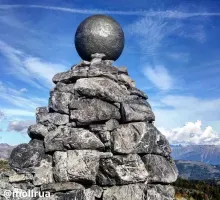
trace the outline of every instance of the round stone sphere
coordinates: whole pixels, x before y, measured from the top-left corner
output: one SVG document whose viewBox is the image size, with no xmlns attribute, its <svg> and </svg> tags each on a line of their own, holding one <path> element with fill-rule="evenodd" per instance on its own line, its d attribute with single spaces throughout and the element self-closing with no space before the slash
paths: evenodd
<svg viewBox="0 0 220 200">
<path fill-rule="evenodd" d="M 120 25 L 112 18 L 108 16 L 104 15 L 94 15 L 87 18 L 81 23 L 77 29 L 75 36 L 75 46 L 78 53 L 80 57 L 84 60 L 90 61 L 91 59 L 91 55 L 97 53 L 103 53 L 107 56 L 102 59 L 109 60 L 117 60 L 120 56 L 123 50 L 124 46 L 124 33 Z"/>
</svg>

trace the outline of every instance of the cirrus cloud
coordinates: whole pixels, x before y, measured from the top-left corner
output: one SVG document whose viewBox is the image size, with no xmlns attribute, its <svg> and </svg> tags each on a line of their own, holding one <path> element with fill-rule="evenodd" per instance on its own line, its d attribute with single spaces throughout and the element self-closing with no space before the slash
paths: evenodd
<svg viewBox="0 0 220 200">
<path fill-rule="evenodd" d="M 169 90 L 173 88 L 174 82 L 173 78 L 172 77 L 169 73 L 167 69 L 163 66 L 162 65 L 158 65 L 154 67 L 149 66 L 145 67 L 143 73 L 144 71 L 144 75 L 158 88 L 162 90 Z"/>
</svg>

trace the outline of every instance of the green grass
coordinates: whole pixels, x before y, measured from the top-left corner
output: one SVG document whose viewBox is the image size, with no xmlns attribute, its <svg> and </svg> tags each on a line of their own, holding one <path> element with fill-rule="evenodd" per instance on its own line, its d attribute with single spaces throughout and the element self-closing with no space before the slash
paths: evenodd
<svg viewBox="0 0 220 200">
<path fill-rule="evenodd" d="M 4 160 L 0 160 L 0 172 L 3 171 L 9 170 L 10 169 L 8 163 L 8 161 Z"/>
</svg>

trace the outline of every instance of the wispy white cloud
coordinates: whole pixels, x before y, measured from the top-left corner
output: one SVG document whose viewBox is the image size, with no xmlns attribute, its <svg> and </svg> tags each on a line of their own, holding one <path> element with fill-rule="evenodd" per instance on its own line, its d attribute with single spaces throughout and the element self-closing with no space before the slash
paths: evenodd
<svg viewBox="0 0 220 200">
<path fill-rule="evenodd" d="M 0 80 L 0 93 L 3 94 L 8 94 L 16 96 L 18 96 L 22 94 L 24 88 L 22 88 L 19 90 L 17 90 L 8 86 L 7 86 L 2 82 Z"/>
<path fill-rule="evenodd" d="M 31 57 L 26 57 L 24 61 L 24 67 L 29 71 L 35 75 L 35 77 L 37 77 L 42 80 L 46 82 L 47 85 L 51 86 L 52 82 L 52 79 L 55 74 L 62 71 L 65 71 L 66 68 L 67 67 L 61 64 L 51 63 L 43 61 L 41 59 L 34 57 L 29 56 Z"/>
<path fill-rule="evenodd" d="M 21 88 L 19 91 L 19 92 L 24 93 L 28 91 L 26 88 Z"/>
<path fill-rule="evenodd" d="M 166 55 L 170 58 L 174 60 L 179 61 L 188 62 L 190 57 L 189 53 L 183 52 L 168 52 Z"/>
<path fill-rule="evenodd" d="M 211 126 L 208 126 L 204 128 L 202 128 L 202 122 L 198 120 L 195 122 L 188 122 L 182 127 L 175 128 L 171 129 L 159 128 L 159 129 L 167 138 L 171 144 L 192 144 L 213 145 L 220 145 L 220 133 L 216 132 Z"/>
<path fill-rule="evenodd" d="M 14 120 L 16 117 L 29 118 L 33 118 L 35 115 L 35 111 L 33 110 L 34 111 L 30 111 L 22 109 L 6 108 L 2 108 L 2 110 L 5 114 L 5 115 L 8 119 L 8 117 L 10 118 L 11 116 Z"/>
<path fill-rule="evenodd" d="M 137 38 L 136 40 L 140 47 L 141 51 L 140 53 L 148 55 L 148 59 L 153 57 L 153 60 L 158 60 L 159 55 L 163 52 L 170 48 L 171 43 L 173 47 L 175 41 L 170 40 L 171 37 L 177 37 L 183 39 L 191 39 L 196 42 L 203 43 L 206 41 L 206 36 L 205 25 L 200 22 L 201 21 L 196 20 L 184 21 L 176 19 L 169 18 L 165 18 L 159 15 L 154 17 L 145 16 L 131 24 L 126 27 L 125 30 L 131 37 L 136 36 Z M 145 57 L 147 56 L 142 56 Z"/>
<path fill-rule="evenodd" d="M 1 105 L 1 110 L 5 113 L 6 117 L 9 113 L 11 115 L 12 113 L 18 115 L 22 115 L 22 113 L 26 115 L 30 115 L 32 116 L 35 111 L 36 107 L 47 105 L 47 100 L 44 98 L 39 98 L 32 96 L 25 97 L 23 96 L 23 92 L 19 89 L 17 90 L 10 87 L 0 82 L 0 101 L 6 100 L 7 104 L 11 104 L 11 108 L 14 108 L 15 110 L 13 112 L 9 109 L 4 110 Z M 19 109 L 23 109 L 22 111 Z"/>
<path fill-rule="evenodd" d="M 125 15 L 134 15 L 138 16 L 159 17 L 180 19 L 196 17 L 201 16 L 220 16 L 220 12 L 184 12 L 177 10 L 154 11 L 150 10 L 127 11 L 117 10 L 107 10 L 101 9 L 103 10 L 97 9 L 80 9 L 74 8 L 58 7 L 54 6 L 34 5 L 28 5 L 16 4 L 13 4 L 9 5 L 0 5 L 0 9 L 4 9 L 23 8 L 37 8 L 51 10 L 67 12 L 79 14 L 106 14 Z"/>
<path fill-rule="evenodd" d="M 44 61 L 39 58 L 29 55 L 20 50 L 13 47 L 2 41 L 0 41 L 0 53 L 6 58 L 9 63 L 9 68 L 8 66 L 9 73 L 10 73 L 24 82 L 26 82 L 30 84 L 35 87 L 40 88 L 44 87 L 51 88 L 52 84 L 52 77 L 57 73 L 66 70 L 66 66 L 65 66 L 61 64 L 52 63 Z"/>
<path fill-rule="evenodd" d="M 213 99 L 207 99 L 203 98 L 203 99 L 193 96 L 175 95 L 169 95 L 165 96 L 158 96 L 156 100 L 151 99 L 149 100 L 152 106 L 154 112 L 156 116 L 156 125 L 159 127 L 165 127 L 171 129 L 174 127 L 179 127 L 183 126 L 187 122 L 201 120 L 205 126 L 209 126 L 211 124 L 215 130 L 220 132 L 220 128 L 218 124 L 213 122 L 219 121 L 220 117 L 220 98 Z"/>
<path fill-rule="evenodd" d="M 172 106 L 173 108 L 180 109 L 188 109 L 192 111 L 203 112 L 212 111 L 216 110 L 216 107 L 220 108 L 220 99 L 200 99 L 193 96 L 182 96 L 172 95 L 168 95 L 160 101 L 168 106 Z"/>
<path fill-rule="evenodd" d="M 182 25 L 183 28 L 176 34 L 181 37 L 186 38 L 192 39 L 198 42 L 203 43 L 206 41 L 206 34 L 204 24 L 192 24 L 194 25 L 187 24 L 187 27 L 186 25 Z"/>
<path fill-rule="evenodd" d="M 30 74 L 27 69 L 23 67 L 23 65 L 24 53 L 21 51 L 14 48 L 2 41 L 0 41 L 0 53 L 6 58 L 9 63 L 9 65 L 8 69 L 10 74 L 16 75 L 16 77 L 23 81 L 32 85 L 38 88 L 41 88 L 41 86 L 33 80 L 34 79 L 30 77 Z"/>
<path fill-rule="evenodd" d="M 150 66 L 146 66 L 143 71 L 145 76 L 158 88 L 161 90 L 169 90 L 173 88 L 174 82 L 173 78 L 172 77 L 168 71 L 165 67 L 161 65 L 158 65 L 154 67 Z"/>
<path fill-rule="evenodd" d="M 28 121 L 10 121 L 8 125 L 7 130 L 7 131 L 11 132 L 9 131 L 24 132 L 25 132 L 27 128 L 31 125 L 35 123 L 35 122 L 31 120 L 26 120 Z"/>
<path fill-rule="evenodd" d="M 13 15 L 13 12 L 9 12 L 9 9 L 8 12 L 4 12 L 6 11 L 0 8 L 0 21 L 1 23 L 6 25 L 10 27 L 22 29 L 26 29 L 25 26 L 24 21 L 22 22 L 18 19 L 17 18 L 17 17 Z"/>
<path fill-rule="evenodd" d="M 155 18 L 149 17 L 143 17 L 132 24 L 126 27 L 125 30 L 130 34 L 138 37 L 138 39 L 137 40 L 141 48 L 142 52 L 143 52 L 150 56 L 155 56 L 157 52 L 155 51 L 163 44 L 162 42 L 166 37 L 170 35 L 174 32 L 179 28 L 180 28 L 180 24 L 176 23 L 170 24 L 164 18 L 160 17 Z"/>
</svg>

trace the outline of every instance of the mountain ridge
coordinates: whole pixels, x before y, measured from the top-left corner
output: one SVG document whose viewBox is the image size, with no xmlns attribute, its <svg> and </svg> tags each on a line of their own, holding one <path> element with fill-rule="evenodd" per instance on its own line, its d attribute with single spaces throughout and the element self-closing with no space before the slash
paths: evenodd
<svg viewBox="0 0 220 200">
<path fill-rule="evenodd" d="M 171 154 L 175 161 L 176 160 L 186 160 L 197 161 L 213 165 L 220 165 L 220 145 L 171 145 L 172 150 L 172 154 Z"/>
<path fill-rule="evenodd" d="M 8 160 L 9 156 L 10 156 L 11 152 L 16 146 L 17 145 L 13 146 L 6 143 L 0 143 L 0 160 Z"/>
<path fill-rule="evenodd" d="M 196 161 L 177 160 L 175 160 L 175 162 L 179 172 L 179 177 L 189 180 L 203 180 L 207 181 L 211 180 L 212 181 L 216 181 L 216 182 L 220 180 L 220 165 L 211 165 L 204 163 Z"/>
</svg>

